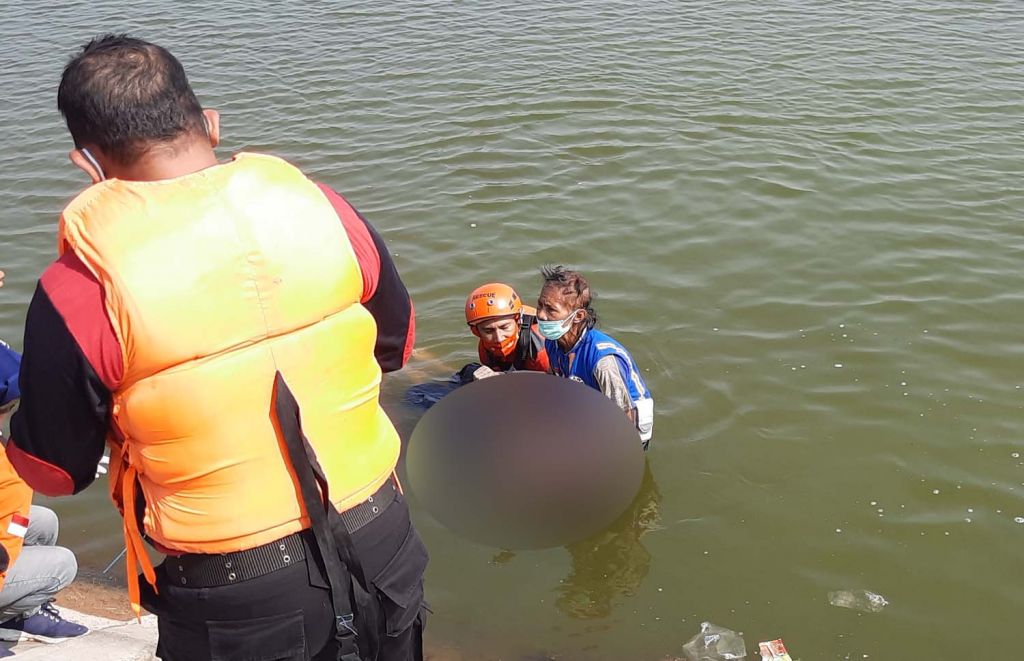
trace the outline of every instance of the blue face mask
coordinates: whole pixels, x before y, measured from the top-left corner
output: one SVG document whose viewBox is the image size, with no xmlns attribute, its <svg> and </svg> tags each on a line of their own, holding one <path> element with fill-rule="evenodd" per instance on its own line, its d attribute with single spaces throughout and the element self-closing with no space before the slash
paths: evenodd
<svg viewBox="0 0 1024 661">
<path fill-rule="evenodd" d="M 550 340 L 557 340 L 563 336 L 569 331 L 573 324 L 573 319 L 577 310 L 575 310 L 562 320 L 537 320 L 538 328 L 541 335 Z"/>
</svg>

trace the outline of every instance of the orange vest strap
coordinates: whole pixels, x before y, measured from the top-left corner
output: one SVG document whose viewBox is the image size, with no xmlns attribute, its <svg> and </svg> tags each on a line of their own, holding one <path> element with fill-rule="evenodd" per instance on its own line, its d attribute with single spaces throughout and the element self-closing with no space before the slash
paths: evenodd
<svg viewBox="0 0 1024 661">
<path fill-rule="evenodd" d="M 144 545 L 138 526 L 136 511 L 135 489 L 137 469 L 129 463 L 122 474 L 121 489 L 122 501 L 124 505 L 124 531 L 126 554 L 128 589 L 131 608 L 137 618 L 141 620 L 141 600 L 139 580 L 136 569 L 141 566 L 145 580 L 157 592 L 155 572 Z"/>
</svg>

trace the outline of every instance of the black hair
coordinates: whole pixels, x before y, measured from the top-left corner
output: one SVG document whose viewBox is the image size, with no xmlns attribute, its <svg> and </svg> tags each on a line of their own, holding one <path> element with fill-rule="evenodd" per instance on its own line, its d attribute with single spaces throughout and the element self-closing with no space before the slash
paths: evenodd
<svg viewBox="0 0 1024 661">
<path fill-rule="evenodd" d="M 170 142 L 189 132 L 202 135 L 206 132 L 205 118 L 179 61 L 164 48 L 124 34 L 109 34 L 92 39 L 66 64 L 59 87 L 57 104 L 77 148 L 95 144 L 108 157 L 122 164 L 129 164 L 147 151 L 153 144 Z"/>
<path fill-rule="evenodd" d="M 544 281 L 543 288 L 554 287 L 567 299 L 571 307 L 584 310 L 587 316 L 586 323 L 588 328 L 593 328 L 600 322 L 591 302 L 596 296 L 596 292 L 592 292 L 588 282 L 578 271 L 568 269 L 561 265 L 548 265 L 540 269 L 541 274 Z"/>
</svg>

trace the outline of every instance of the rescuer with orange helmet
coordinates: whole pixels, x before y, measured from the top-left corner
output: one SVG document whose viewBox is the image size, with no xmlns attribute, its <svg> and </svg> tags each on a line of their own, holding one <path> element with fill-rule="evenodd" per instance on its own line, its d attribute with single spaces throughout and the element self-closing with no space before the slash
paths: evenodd
<svg viewBox="0 0 1024 661">
<path fill-rule="evenodd" d="M 543 337 L 538 333 L 536 321 L 536 309 L 523 305 L 521 299 L 513 288 L 504 283 L 488 283 L 476 288 L 467 298 L 465 306 L 465 317 L 472 333 L 479 338 L 478 353 L 481 364 L 496 372 L 519 370 L 550 372 L 549 365 Z"/>
</svg>

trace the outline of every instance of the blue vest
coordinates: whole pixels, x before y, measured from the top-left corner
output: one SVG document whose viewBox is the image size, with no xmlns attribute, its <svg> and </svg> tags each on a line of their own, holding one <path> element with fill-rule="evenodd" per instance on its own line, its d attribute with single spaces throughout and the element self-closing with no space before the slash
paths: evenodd
<svg viewBox="0 0 1024 661">
<path fill-rule="evenodd" d="M 14 407 L 20 397 L 20 391 L 18 381 L 21 360 L 21 356 L 13 350 L 4 342 L 0 339 L 0 415 L 7 412 Z"/>
<path fill-rule="evenodd" d="M 632 399 L 650 398 L 651 394 L 640 374 L 638 368 L 628 351 L 618 342 L 606 334 L 596 329 L 590 329 L 585 331 L 571 350 L 567 354 L 554 340 L 545 340 L 545 345 L 554 375 L 580 381 L 592 388 L 601 390 L 594 376 L 594 370 L 599 360 L 612 354 L 617 358 Z"/>
<path fill-rule="evenodd" d="M 653 403 L 651 393 L 643 379 L 635 362 L 626 349 L 618 342 L 606 334 L 595 329 L 589 329 L 578 339 L 574 347 L 567 353 L 554 340 L 545 340 L 545 347 L 548 354 L 552 371 L 555 375 L 579 381 L 594 389 L 601 390 L 594 376 L 594 371 L 598 361 L 607 356 L 615 356 L 639 417 L 637 421 L 644 444 L 649 440 L 653 418 Z"/>
</svg>

